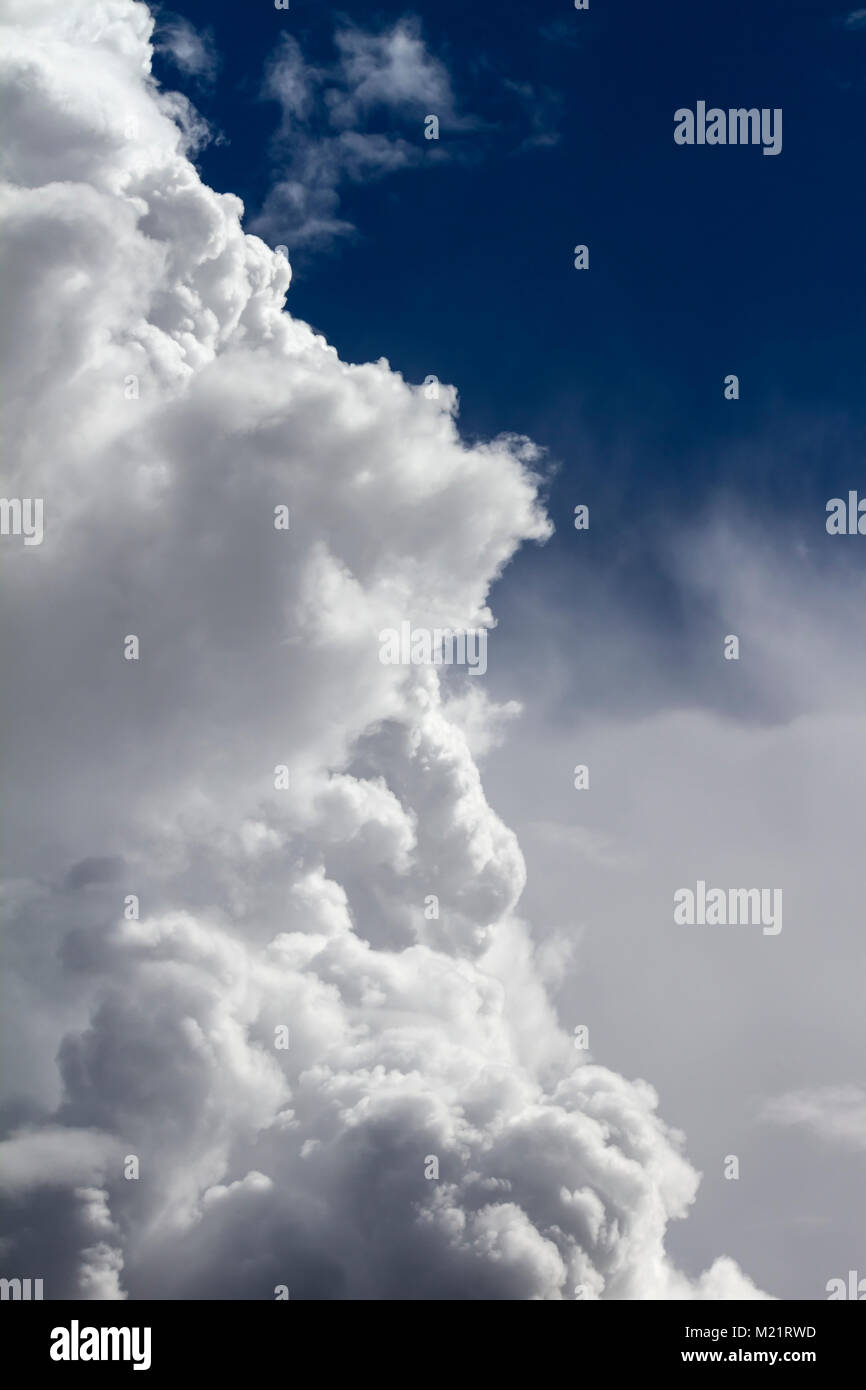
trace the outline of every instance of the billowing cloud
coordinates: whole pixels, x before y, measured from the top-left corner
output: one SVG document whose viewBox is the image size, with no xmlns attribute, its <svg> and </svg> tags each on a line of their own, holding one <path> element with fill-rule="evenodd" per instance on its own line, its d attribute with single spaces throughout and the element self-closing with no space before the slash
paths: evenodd
<svg viewBox="0 0 866 1390">
<path fill-rule="evenodd" d="M 17 814 L 4 837 L 3 915 L 8 920 L 5 1107 L 4 1272 L 44 1276 L 47 1297 L 270 1298 L 281 1283 L 294 1298 L 716 1298 L 765 1296 L 724 1256 L 692 1282 L 665 1255 L 667 1223 L 686 1214 L 699 1182 L 678 1135 L 660 1120 L 654 1090 L 585 1059 L 559 1027 L 517 908 L 526 876 L 517 840 L 488 805 L 472 750 L 494 743 L 509 714 L 434 667 L 382 665 L 377 635 L 388 626 L 483 628 L 497 641 L 489 590 L 520 545 L 547 539 L 534 446 L 511 435 L 470 447 L 459 439 L 453 388 L 432 399 L 380 362 L 352 366 L 284 308 L 290 265 L 241 228 L 240 201 L 204 187 L 188 156 L 195 117 L 149 80 L 151 18 L 132 0 L 4 2 L 0 70 L 8 134 L 2 153 L 3 362 L 6 492 L 45 500 L 44 543 L 3 537 L 5 776 Z M 274 527 L 278 507 L 289 507 L 289 529 Z"/>
</svg>

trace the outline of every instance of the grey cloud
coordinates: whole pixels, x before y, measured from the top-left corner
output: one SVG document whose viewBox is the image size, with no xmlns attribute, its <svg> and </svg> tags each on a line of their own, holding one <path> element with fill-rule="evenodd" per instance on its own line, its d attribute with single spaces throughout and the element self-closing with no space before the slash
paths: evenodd
<svg viewBox="0 0 866 1390">
<path fill-rule="evenodd" d="M 82 860 L 70 867 L 65 876 L 65 888 L 78 889 L 89 885 L 114 882 L 121 878 L 124 868 L 124 860 L 118 856 L 97 857 Z"/>
</svg>

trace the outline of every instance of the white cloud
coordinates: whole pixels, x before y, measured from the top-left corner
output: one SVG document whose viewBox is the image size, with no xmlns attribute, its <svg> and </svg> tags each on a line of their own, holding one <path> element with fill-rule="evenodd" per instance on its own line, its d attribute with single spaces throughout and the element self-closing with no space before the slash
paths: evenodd
<svg viewBox="0 0 866 1390">
<path fill-rule="evenodd" d="M 417 18 L 405 17 L 376 33 L 346 23 L 335 31 L 336 61 L 324 67 L 307 63 L 295 37 L 283 35 L 268 66 L 263 95 L 279 103 L 282 120 L 271 147 L 276 177 L 249 229 L 275 244 L 303 250 L 312 245 L 325 246 L 354 233 L 354 225 L 338 211 L 346 185 L 382 178 L 399 171 L 448 160 L 473 161 L 485 155 L 484 135 L 516 140 L 515 153 L 553 145 L 559 140 L 555 127 L 562 101 L 553 90 L 506 79 L 501 92 L 512 112 L 503 126 L 461 112 L 447 67 L 427 49 Z M 439 123 L 439 139 L 425 139 L 425 119 L 434 114 Z"/>
<path fill-rule="evenodd" d="M 155 48 L 157 52 L 167 54 L 177 69 L 186 75 L 212 82 L 220 64 L 212 31 L 197 31 L 185 17 L 172 14 L 163 14 L 158 12 Z"/>
<path fill-rule="evenodd" d="M 0 671 L 16 819 L 5 841 L 10 932 L 9 1103 L 30 1112 L 8 1143 L 19 1174 L 33 1155 L 32 1184 L 19 1183 L 7 1259 L 28 1270 L 51 1251 L 46 1297 L 270 1297 L 279 1282 L 295 1297 L 570 1297 L 581 1282 L 602 1298 L 763 1297 L 731 1261 L 719 1259 L 697 1283 L 684 1278 L 664 1253 L 667 1222 L 686 1213 L 699 1182 L 677 1135 L 660 1120 L 653 1088 L 579 1059 L 533 967 L 532 936 L 515 913 L 526 875 L 516 838 L 489 807 L 469 745 L 490 746 L 503 716 L 474 693 L 451 700 L 432 669 L 382 666 L 376 636 L 384 625 L 490 627 L 489 588 L 522 542 L 547 538 L 532 446 L 511 436 L 470 448 L 459 439 L 453 390 L 431 403 L 383 362 L 353 366 L 283 309 L 290 268 L 240 227 L 240 201 L 201 185 L 170 103 L 147 81 L 150 27 L 143 7 L 121 0 L 20 6 L 5 0 L 1 74 L 6 108 L 27 114 L 6 139 L 1 247 L 10 295 L 0 332 L 10 476 L 45 503 L 45 542 L 35 550 L 4 545 L 4 650 L 16 654 Z M 410 57 L 403 51 L 365 91 L 401 92 Z M 273 507 L 291 506 L 291 531 L 273 529 Z M 140 636 L 140 661 L 122 659 L 126 634 Z M 124 1178 L 121 1156 L 137 1156 L 143 1180 Z M 141 899 L 141 921 L 123 917 L 125 895 Z M 289 765 L 289 792 L 274 790 L 275 765 Z M 439 1181 L 424 1179 L 427 1155 L 439 1157 Z M 439 896 L 440 918 L 423 915 L 429 893 Z M 290 1028 L 289 1049 L 273 1047 L 279 1026 Z"/>
<path fill-rule="evenodd" d="M 862 1086 L 850 1085 L 831 1085 L 789 1092 L 766 1103 L 763 1112 L 764 1118 L 777 1124 L 804 1127 L 820 1139 L 858 1149 L 866 1149 L 866 1091 Z"/>
<path fill-rule="evenodd" d="M 431 113 L 461 129 L 446 68 L 428 54 L 416 23 L 403 20 L 375 35 L 350 27 L 336 31 L 337 61 L 328 68 L 307 64 L 295 37 L 284 35 L 268 67 L 264 93 L 281 106 L 281 125 L 274 142 L 279 175 L 251 229 L 292 248 L 331 241 L 354 231 L 352 224 L 338 215 L 341 187 L 345 182 L 375 179 L 416 164 L 432 150 L 423 137 L 423 118 Z M 388 118 L 385 131 L 358 128 L 376 116 Z M 395 117 L 402 122 L 404 133 L 399 134 L 391 127 Z"/>
<path fill-rule="evenodd" d="M 340 128 L 354 126 L 361 114 L 377 107 L 414 114 L 419 120 L 429 113 L 437 114 L 443 123 L 457 120 L 454 96 L 449 75 L 444 65 L 427 51 L 417 21 L 405 18 L 377 35 L 352 26 L 337 31 L 335 41 L 339 54 L 340 88 L 331 88 L 328 101 L 331 123 Z"/>
<path fill-rule="evenodd" d="M 333 35 L 337 58 L 328 65 L 308 64 L 294 35 L 283 35 L 268 65 L 262 95 L 280 104 L 282 119 L 271 146 L 275 180 L 249 228 L 275 245 L 287 245 L 294 250 L 331 244 L 354 233 L 354 224 L 339 212 L 347 185 L 379 179 L 401 170 L 449 161 L 472 162 L 483 158 L 490 137 L 510 142 L 517 153 L 557 143 L 555 127 L 562 99 L 549 88 L 508 80 L 501 83 L 499 109 L 506 119 L 493 123 L 461 110 L 450 74 L 443 61 L 429 51 L 417 19 L 405 16 L 375 33 L 344 22 Z M 431 114 L 439 121 L 439 138 L 427 140 L 425 121 Z"/>
</svg>

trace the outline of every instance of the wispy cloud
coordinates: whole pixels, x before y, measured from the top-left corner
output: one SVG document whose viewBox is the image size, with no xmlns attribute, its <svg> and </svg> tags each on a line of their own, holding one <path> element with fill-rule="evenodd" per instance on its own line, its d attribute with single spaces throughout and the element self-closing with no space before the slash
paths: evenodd
<svg viewBox="0 0 866 1390">
<path fill-rule="evenodd" d="M 335 60 L 326 66 L 308 64 L 295 37 L 284 35 L 269 65 L 262 95 L 280 104 L 281 118 L 272 149 L 277 178 L 251 228 L 270 242 L 287 244 L 292 251 L 315 244 L 321 247 L 353 232 L 355 226 L 339 212 L 344 186 L 374 180 L 411 167 L 448 161 L 473 162 L 483 158 L 493 138 L 508 140 L 514 153 L 555 144 L 561 100 L 556 92 L 525 82 L 495 77 L 498 108 L 495 120 L 468 113 L 456 94 L 454 81 L 444 61 L 429 50 L 417 18 L 405 17 L 380 32 L 369 32 L 353 24 L 340 27 L 334 35 Z M 428 138 L 426 123 L 432 115 L 438 123 L 435 138 Z"/>
<path fill-rule="evenodd" d="M 530 130 L 519 146 L 518 152 L 532 148 L 556 146 L 561 138 L 558 125 L 563 105 L 562 95 L 547 87 L 539 87 L 527 82 L 509 81 L 505 84 L 519 98 L 529 122 Z"/>
<path fill-rule="evenodd" d="M 457 114 L 450 76 L 444 64 L 428 52 L 416 20 L 402 19 L 391 29 L 379 34 L 368 33 L 354 26 L 338 32 L 334 38 L 340 59 L 337 68 L 338 82 L 328 93 L 331 123 L 340 127 L 355 126 L 361 116 L 379 107 L 417 117 L 432 112 L 449 125 L 467 125 Z"/>
<path fill-rule="evenodd" d="M 272 146 L 280 173 L 251 229 L 274 241 L 289 244 L 292 249 L 331 242 L 354 231 L 352 223 L 339 215 L 340 191 L 343 184 L 377 179 L 430 158 L 442 158 L 436 143 L 424 139 L 424 119 L 431 114 L 450 131 L 471 129 L 473 122 L 459 115 L 446 66 L 428 52 L 416 21 L 404 19 L 377 35 L 352 26 L 339 30 L 335 36 L 336 62 L 326 67 L 308 64 L 295 37 L 284 35 L 266 73 L 264 95 L 280 104 L 282 118 Z"/>
<path fill-rule="evenodd" d="M 866 1149 L 866 1089 L 858 1085 L 848 1084 L 793 1091 L 769 1101 L 762 1111 L 765 1120 L 783 1125 L 805 1127 L 821 1139 L 860 1149 Z"/>
<path fill-rule="evenodd" d="M 213 82 L 219 67 L 219 57 L 213 33 L 210 29 L 198 30 L 184 17 L 168 12 L 158 12 L 154 45 L 155 51 L 168 58 L 178 71 L 203 83 Z"/>
</svg>

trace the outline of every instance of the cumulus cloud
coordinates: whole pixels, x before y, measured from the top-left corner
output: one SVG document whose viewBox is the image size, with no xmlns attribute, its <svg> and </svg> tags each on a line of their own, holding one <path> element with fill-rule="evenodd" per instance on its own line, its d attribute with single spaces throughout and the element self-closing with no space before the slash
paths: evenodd
<svg viewBox="0 0 866 1390">
<path fill-rule="evenodd" d="M 9 135 L 2 152 L 2 277 L 10 290 L 2 327 L 6 491 L 45 498 L 45 539 L 37 548 L 4 537 L 4 651 L 0 690 L 8 716 L 4 774 L 17 811 L 4 843 L 3 911 L 8 924 L 5 1101 L 4 1273 L 44 1271 L 47 1297 L 269 1298 L 280 1283 L 296 1298 L 764 1298 L 724 1255 L 693 1282 L 665 1254 L 667 1223 L 686 1214 L 700 1180 L 650 1087 L 583 1059 L 559 1027 L 518 906 L 526 875 L 518 842 L 487 803 L 476 760 L 514 713 L 428 668 L 382 665 L 377 634 L 388 625 L 495 629 L 489 591 L 520 545 L 548 538 L 535 447 L 512 435 L 468 447 L 457 432 L 455 391 L 431 401 L 384 362 L 350 365 L 284 307 L 291 267 L 241 227 L 241 202 L 204 187 L 189 157 L 194 118 L 149 79 L 152 19 L 138 3 L 3 0 L 0 74 Z M 372 51 L 362 42 L 346 49 L 358 105 L 401 98 L 416 49 Z M 290 507 L 290 529 L 274 528 L 277 506 Z M 140 640 L 139 660 L 123 659 L 130 634 Z M 305 111 L 301 78 L 287 108 Z"/>
</svg>

